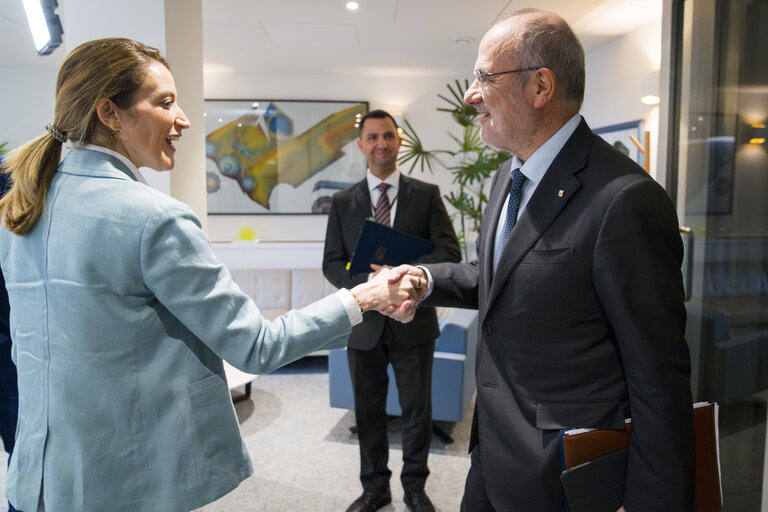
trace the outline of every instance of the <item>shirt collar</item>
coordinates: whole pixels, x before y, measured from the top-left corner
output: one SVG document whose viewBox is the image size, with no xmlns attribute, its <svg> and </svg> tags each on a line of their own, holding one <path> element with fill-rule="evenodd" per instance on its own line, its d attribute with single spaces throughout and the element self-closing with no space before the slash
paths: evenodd
<svg viewBox="0 0 768 512">
<path fill-rule="evenodd" d="M 366 174 L 368 187 L 371 193 L 377 186 L 383 182 L 389 184 L 391 189 L 396 191 L 398 187 L 400 176 L 400 171 L 398 166 L 395 170 L 390 176 L 388 176 L 384 181 L 377 177 L 368 169 Z"/>
<path fill-rule="evenodd" d="M 576 114 L 559 130 L 535 151 L 524 164 L 518 157 L 513 155 L 511 169 L 519 168 L 522 173 L 525 177 L 536 185 L 540 182 L 549 167 L 560 152 L 568 140 L 575 131 L 581 121 L 581 116 Z"/>
<path fill-rule="evenodd" d="M 147 185 L 147 182 L 136 166 L 127 158 L 123 155 L 113 150 L 94 144 L 86 144 L 81 147 L 89 150 L 101 152 L 109 155 L 120 160 L 140 183 Z"/>
</svg>

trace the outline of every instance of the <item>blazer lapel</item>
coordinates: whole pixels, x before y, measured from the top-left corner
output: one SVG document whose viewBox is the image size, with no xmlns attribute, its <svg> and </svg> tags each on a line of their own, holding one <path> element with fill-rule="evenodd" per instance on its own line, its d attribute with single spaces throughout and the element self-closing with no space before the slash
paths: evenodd
<svg viewBox="0 0 768 512">
<path fill-rule="evenodd" d="M 492 184 L 489 199 L 485 209 L 488 213 L 488 222 L 484 223 L 485 229 L 481 237 L 482 245 L 479 249 L 479 254 L 483 256 L 480 262 L 481 275 L 482 297 L 489 297 L 493 272 L 493 258 L 495 243 L 496 228 L 498 225 L 500 214 L 509 191 L 511 180 L 510 173 L 511 163 L 509 160 L 500 166 Z"/>
<path fill-rule="evenodd" d="M 407 211 L 410 204 L 410 197 L 413 191 L 409 178 L 401 173 L 398 188 L 399 186 L 396 202 L 396 214 L 391 226 L 395 229 L 401 229 L 402 224 L 406 222 L 409 218 Z"/>
<path fill-rule="evenodd" d="M 348 215 L 352 218 L 362 218 L 361 226 L 365 219 L 372 217 L 372 209 L 370 195 L 366 177 L 363 180 L 354 185 L 357 189 L 351 198 L 349 211 L 344 215 Z"/>
<path fill-rule="evenodd" d="M 579 126 L 548 169 L 512 230 L 493 278 L 488 298 L 489 304 L 497 297 L 503 285 L 525 255 L 560 213 L 567 202 L 580 186 L 580 181 L 573 175 L 585 167 L 587 155 L 592 143 L 591 132 L 583 119 Z M 494 217 L 498 220 L 498 214 Z"/>
</svg>

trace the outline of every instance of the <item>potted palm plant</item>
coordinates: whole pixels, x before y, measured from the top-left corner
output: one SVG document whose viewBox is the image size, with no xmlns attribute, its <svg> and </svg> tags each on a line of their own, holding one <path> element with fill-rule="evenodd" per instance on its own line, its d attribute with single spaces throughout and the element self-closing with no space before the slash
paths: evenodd
<svg viewBox="0 0 768 512">
<path fill-rule="evenodd" d="M 465 260 L 471 260 L 474 256 L 474 241 L 479 230 L 482 215 L 487 199 L 484 189 L 488 177 L 505 161 L 512 156 L 508 153 L 497 150 L 483 143 L 480 134 L 480 128 L 475 122 L 479 115 L 475 107 L 465 104 L 463 100 L 464 94 L 469 86 L 469 81 L 465 79 L 463 84 L 457 79 L 453 84 L 447 84 L 450 95 L 437 94 L 448 105 L 436 108 L 439 112 L 448 113 L 461 129 L 460 137 L 450 132 L 449 137 L 455 142 L 457 147 L 452 150 L 447 149 L 429 150 L 425 149 L 418 135 L 408 121 L 404 119 L 403 141 L 400 153 L 399 164 L 404 167 L 410 162 L 409 174 L 418 166 L 421 171 L 434 172 L 435 166 L 443 167 L 453 174 L 453 183 L 458 184 L 458 190 L 444 196 L 445 200 L 454 207 L 459 218 L 459 239 Z"/>
</svg>

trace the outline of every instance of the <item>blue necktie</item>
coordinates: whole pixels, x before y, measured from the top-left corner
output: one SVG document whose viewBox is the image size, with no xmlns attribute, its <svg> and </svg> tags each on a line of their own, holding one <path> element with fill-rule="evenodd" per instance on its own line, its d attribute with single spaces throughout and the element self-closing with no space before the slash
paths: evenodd
<svg viewBox="0 0 768 512">
<path fill-rule="evenodd" d="M 494 253 L 494 272 L 498 265 L 499 259 L 517 219 L 518 212 L 520 204 L 522 189 L 526 178 L 519 169 L 514 169 L 511 173 L 511 184 L 509 194 L 509 198 L 506 218 L 503 225 L 501 234 L 498 240 Z"/>
</svg>

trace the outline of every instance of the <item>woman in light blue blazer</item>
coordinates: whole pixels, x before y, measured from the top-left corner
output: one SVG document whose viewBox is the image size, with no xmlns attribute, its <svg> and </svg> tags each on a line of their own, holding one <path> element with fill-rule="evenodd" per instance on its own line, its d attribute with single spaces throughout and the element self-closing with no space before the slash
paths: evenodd
<svg viewBox="0 0 768 512">
<path fill-rule="evenodd" d="M 190 124 L 177 103 L 174 80 L 158 51 L 128 39 L 106 39 L 83 44 L 68 55 L 58 74 L 54 122 L 44 134 L 11 153 L 2 171 L 10 173 L 12 188 L 0 202 L 0 259 L 10 300 L 14 360 L 18 368 L 20 401 L 17 440 L 6 483 L 7 497 L 20 511 L 184 512 L 204 505 L 232 490 L 254 471 L 238 428 L 222 365 L 222 358 L 248 373 L 265 373 L 317 349 L 345 347 L 347 336 L 365 309 L 396 310 L 407 316 L 415 282 L 387 285 L 385 275 L 350 290 L 344 290 L 270 322 L 261 317 L 255 304 L 234 284 L 227 269 L 216 260 L 198 219 L 187 206 L 145 185 L 137 167 L 170 170 L 174 164 L 175 142 Z M 63 142 L 75 145 L 59 165 Z"/>
</svg>

